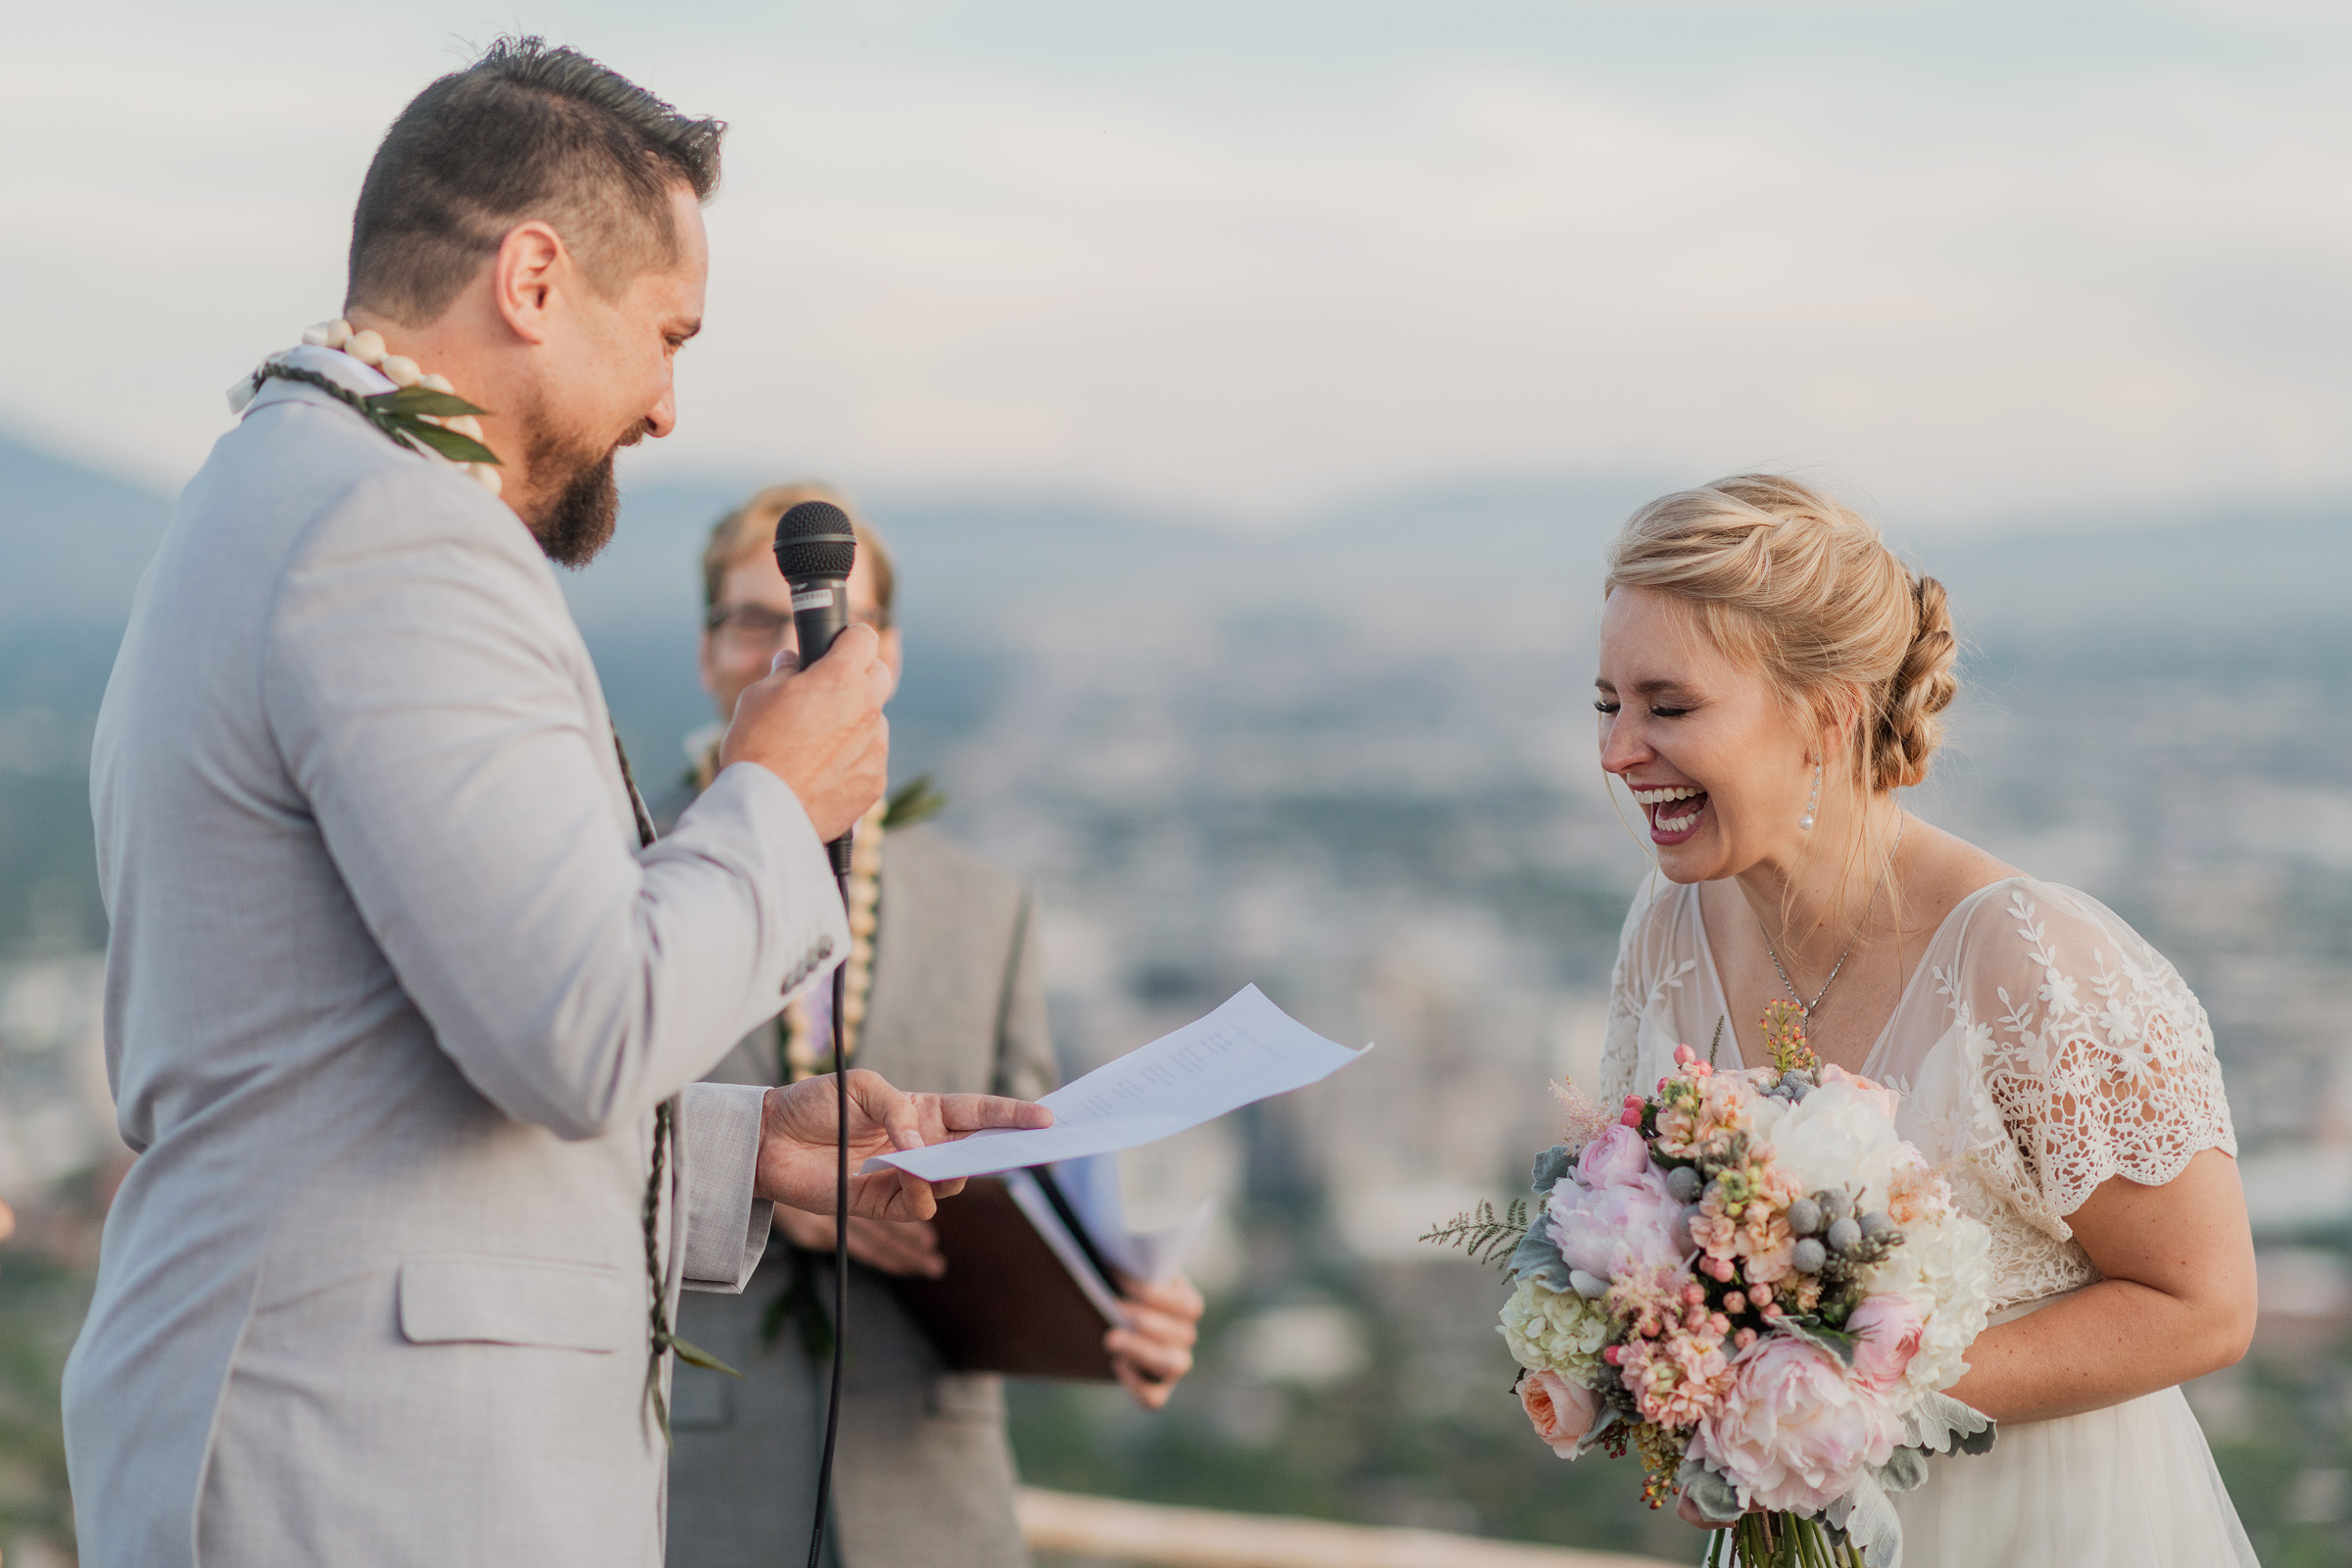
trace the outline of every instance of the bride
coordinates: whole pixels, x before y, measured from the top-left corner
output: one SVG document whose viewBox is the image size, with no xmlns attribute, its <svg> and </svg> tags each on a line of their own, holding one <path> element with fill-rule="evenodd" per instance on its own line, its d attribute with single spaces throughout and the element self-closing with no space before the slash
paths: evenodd
<svg viewBox="0 0 2352 1568">
<path fill-rule="evenodd" d="M 1894 793 L 1923 779 L 1956 685 L 1951 620 L 1940 583 L 1913 576 L 1852 512 L 1788 478 L 1750 474 L 1659 499 L 1635 515 L 1612 547 L 1596 683 L 1603 763 L 1644 810 L 1657 866 L 1628 914 L 1615 972 L 1601 1089 L 1609 1101 L 1664 1076 L 1677 1044 L 1715 1045 L 1723 1065 L 1762 1061 L 1758 1023 L 1769 1002 L 1796 1003 L 1821 1056 L 1901 1092 L 1901 1131 L 1947 1174 L 1962 1204 L 1993 1233 L 1994 1313 L 1951 1394 L 2001 1424 L 1989 1455 L 1936 1459 L 1928 1485 L 1898 1497 L 1907 1568 L 2255 1564 L 2255 1557 L 2178 1384 L 2239 1360 L 2256 1312 L 2252 1250 L 2228 1112 L 2206 1014 L 2174 968 L 2111 911 L 2082 892 L 2039 880 L 1907 813 Z"/>
</svg>

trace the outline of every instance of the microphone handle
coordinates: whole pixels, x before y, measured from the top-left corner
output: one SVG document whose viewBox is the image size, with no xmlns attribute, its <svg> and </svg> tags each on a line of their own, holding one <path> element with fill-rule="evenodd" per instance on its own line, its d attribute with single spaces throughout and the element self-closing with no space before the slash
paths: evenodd
<svg viewBox="0 0 2352 1568">
<path fill-rule="evenodd" d="M 846 578 L 801 578 L 792 581 L 795 625 L 802 665 L 805 669 L 823 657 L 849 621 Z M 846 878 L 851 870 L 853 833 L 846 833 L 827 846 L 835 877 Z"/>
</svg>

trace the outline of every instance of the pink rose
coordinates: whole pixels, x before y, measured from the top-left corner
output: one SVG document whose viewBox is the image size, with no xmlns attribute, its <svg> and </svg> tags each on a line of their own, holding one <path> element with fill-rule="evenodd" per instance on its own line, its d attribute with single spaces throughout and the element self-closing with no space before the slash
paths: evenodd
<svg viewBox="0 0 2352 1568">
<path fill-rule="evenodd" d="M 1649 1150 L 1635 1127 L 1621 1124 L 1611 1127 L 1586 1146 L 1577 1162 L 1576 1177 L 1582 1185 L 1593 1189 L 1636 1184 L 1652 1171 Z"/>
<path fill-rule="evenodd" d="M 1858 1336 L 1852 1370 L 1856 1377 L 1882 1394 L 1893 1391 L 1901 1382 L 1923 1340 L 1924 1324 L 1916 1305 L 1901 1294 L 1884 1293 L 1867 1297 L 1850 1314 L 1845 1328 Z"/>
<path fill-rule="evenodd" d="M 1698 1423 L 1696 1441 L 1704 1456 L 1736 1486 L 1742 1505 L 1800 1512 L 1818 1510 L 1850 1489 L 1865 1466 L 1885 1463 L 1901 1438 L 1901 1426 L 1886 1399 L 1851 1375 L 1835 1354 L 1788 1334 L 1768 1334 L 1734 1358 L 1730 1390 Z"/>
<path fill-rule="evenodd" d="M 1600 1408 L 1597 1394 L 1567 1379 L 1554 1370 L 1530 1372 L 1521 1379 L 1518 1390 L 1525 1409 L 1540 1439 L 1563 1458 L 1575 1458 L 1577 1444 L 1590 1429 Z"/>
</svg>

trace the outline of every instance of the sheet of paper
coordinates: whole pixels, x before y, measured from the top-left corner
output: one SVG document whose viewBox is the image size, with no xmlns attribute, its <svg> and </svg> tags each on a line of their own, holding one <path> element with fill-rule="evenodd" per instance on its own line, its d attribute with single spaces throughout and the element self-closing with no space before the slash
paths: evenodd
<svg viewBox="0 0 2352 1568">
<path fill-rule="evenodd" d="M 930 1181 L 986 1174 L 1145 1146 L 1245 1105 L 1320 1080 L 1364 1054 L 1316 1035 L 1278 1008 L 1252 984 L 1204 1017 L 1097 1069 L 1041 1099 L 1057 1118 L 1050 1129 L 987 1131 L 951 1144 L 878 1156 L 864 1167 L 887 1163 Z"/>
<path fill-rule="evenodd" d="M 1158 1231 L 1139 1232 L 1129 1228 L 1124 1212 L 1117 1156 L 1106 1152 L 1054 1163 L 1051 1168 L 1054 1180 L 1099 1251 L 1115 1266 L 1133 1278 L 1160 1283 L 1175 1273 L 1211 1217 L 1214 1205 L 1204 1198 L 1190 1216 L 1176 1225 Z"/>
</svg>

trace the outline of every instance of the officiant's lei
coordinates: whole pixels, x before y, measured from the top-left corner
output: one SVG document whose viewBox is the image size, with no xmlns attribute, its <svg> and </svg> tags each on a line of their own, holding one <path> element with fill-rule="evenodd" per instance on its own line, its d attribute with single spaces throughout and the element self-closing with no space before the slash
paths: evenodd
<svg viewBox="0 0 2352 1568">
<path fill-rule="evenodd" d="M 240 414 L 267 380 L 283 379 L 313 386 L 349 407 L 397 443 L 419 452 L 430 451 L 458 465 L 495 497 L 502 491 L 499 457 L 483 443 L 479 416 L 488 412 L 458 396 L 447 377 L 424 371 L 414 359 L 390 353 L 382 336 L 373 329 L 355 329 L 347 319 L 338 318 L 304 329 L 302 344 L 339 352 L 380 372 L 395 385 L 392 392 L 369 395 L 356 392 L 325 375 L 287 364 L 277 355 L 266 360 L 228 392 L 231 412 Z"/>
</svg>

